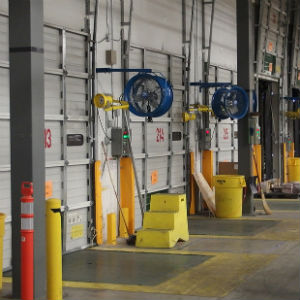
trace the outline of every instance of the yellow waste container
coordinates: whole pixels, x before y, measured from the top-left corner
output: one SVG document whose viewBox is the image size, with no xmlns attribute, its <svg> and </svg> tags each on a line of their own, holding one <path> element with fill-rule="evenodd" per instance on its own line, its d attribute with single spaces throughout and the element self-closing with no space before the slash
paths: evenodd
<svg viewBox="0 0 300 300">
<path fill-rule="evenodd" d="M 216 212 L 216 217 L 223 218 L 237 218 L 242 216 L 242 208 L 243 192 L 243 188 L 246 187 L 246 184 L 244 176 L 234 175 L 218 175 L 214 177 L 215 194 Z"/>
<path fill-rule="evenodd" d="M 291 182 L 300 182 L 300 158 L 298 157 L 294 157 L 296 158 L 288 158 L 288 181 Z"/>
</svg>

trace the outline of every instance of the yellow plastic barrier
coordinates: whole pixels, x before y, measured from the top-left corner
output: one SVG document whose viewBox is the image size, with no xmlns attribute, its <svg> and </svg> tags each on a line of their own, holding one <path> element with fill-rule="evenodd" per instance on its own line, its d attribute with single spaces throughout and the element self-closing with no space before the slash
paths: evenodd
<svg viewBox="0 0 300 300">
<path fill-rule="evenodd" d="M 5 231 L 5 219 L 6 215 L 2 213 L 0 213 L 0 289 L 2 289 L 3 276 L 2 272 L 3 266 L 3 239 Z"/>
<path fill-rule="evenodd" d="M 288 158 L 288 181 L 291 182 L 300 182 L 300 158 L 296 157 L 294 158 Z"/>
<path fill-rule="evenodd" d="M 242 207 L 243 189 L 246 185 L 244 176 L 232 175 L 218 175 L 214 177 L 215 194 L 216 210 L 216 216 L 220 218 L 237 218 L 242 216 Z"/>
<path fill-rule="evenodd" d="M 47 199 L 46 202 L 46 239 L 47 261 L 47 300 L 62 300 L 62 266 L 61 231 L 61 217 L 60 213 L 61 205 L 61 201 L 58 199 Z"/>
<path fill-rule="evenodd" d="M 124 207 L 123 209 L 122 207 L 122 213 L 120 210 L 119 227 L 119 236 L 123 238 L 128 238 L 128 234 L 127 230 L 129 217 L 129 209 Z"/>
</svg>

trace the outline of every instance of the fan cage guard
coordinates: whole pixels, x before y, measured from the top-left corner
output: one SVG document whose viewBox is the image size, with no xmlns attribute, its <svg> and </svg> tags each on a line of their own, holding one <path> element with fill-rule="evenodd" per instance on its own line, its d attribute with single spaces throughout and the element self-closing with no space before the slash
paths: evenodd
<svg viewBox="0 0 300 300">
<path fill-rule="evenodd" d="M 219 89 L 214 93 L 212 101 L 212 109 L 215 115 L 218 119 L 223 120 L 228 118 L 235 119 L 240 119 L 244 118 L 248 111 L 249 107 L 249 99 L 247 94 L 243 88 L 235 86 L 230 89 L 223 88 Z"/>
<path fill-rule="evenodd" d="M 154 74 L 146 73 L 139 73 L 130 79 L 127 84 L 125 88 L 124 94 L 124 98 L 129 104 L 129 110 L 134 114 L 141 117 L 146 117 L 150 118 L 155 117 L 159 117 L 165 114 L 170 108 L 172 104 L 173 100 L 173 93 L 172 88 L 170 84 L 166 78 Z"/>
</svg>

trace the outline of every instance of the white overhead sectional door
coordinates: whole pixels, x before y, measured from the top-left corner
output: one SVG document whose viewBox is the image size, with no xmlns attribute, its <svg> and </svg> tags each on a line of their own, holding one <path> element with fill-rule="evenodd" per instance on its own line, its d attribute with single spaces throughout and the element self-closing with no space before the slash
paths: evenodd
<svg viewBox="0 0 300 300">
<path fill-rule="evenodd" d="M 155 72 L 162 73 L 158 76 L 165 76 L 171 83 L 173 87 L 174 98 L 172 107 L 170 111 L 161 117 L 157 118 L 153 118 L 153 122 L 148 122 L 143 118 L 130 114 L 130 119 L 131 123 L 133 150 L 136 160 L 137 170 L 142 170 L 142 172 L 138 172 L 141 187 L 147 209 L 149 208 L 149 194 L 161 191 L 176 192 L 185 192 L 185 175 L 184 162 L 185 153 L 183 137 L 183 126 L 182 119 L 184 88 L 183 85 L 183 67 L 184 59 L 182 56 L 161 51 L 132 45 L 130 53 L 130 61 L 129 63 L 131 68 L 150 68 Z M 138 199 L 136 196 L 136 227 L 141 227 L 141 217 Z"/>
<path fill-rule="evenodd" d="M 89 57 L 88 53 L 89 35 L 83 32 L 79 32 L 48 24 L 44 28 L 45 72 L 45 144 L 46 166 L 46 181 L 52 183 L 54 197 L 62 200 L 63 210 L 63 242 L 64 252 L 86 247 L 89 243 L 88 235 L 91 216 L 90 210 L 91 202 L 91 188 L 90 184 L 91 162 L 90 126 Z M 9 74 L 8 31 L 8 16 L 0 13 L 0 139 L 1 143 L 0 154 L 0 211 L 6 213 L 6 231 L 4 241 L 4 269 L 11 267 L 11 207 L 10 184 L 10 138 L 9 105 Z"/>
<path fill-rule="evenodd" d="M 258 48 L 257 59 L 258 63 L 257 74 L 264 74 L 279 78 L 284 73 L 284 64 L 285 52 L 288 24 L 288 10 L 289 2 L 286 0 L 265 0 L 260 2 L 260 13 L 258 41 Z"/>
<path fill-rule="evenodd" d="M 0 211 L 6 214 L 5 229 L 3 256 L 3 268 L 6 269 L 11 265 L 11 209 L 10 178 L 10 133 L 9 110 L 9 70 L 8 62 L 9 58 L 8 47 L 8 19 L 5 15 L 0 15 L 0 141 L 1 145 L 0 150 Z"/>
<path fill-rule="evenodd" d="M 291 69 L 291 87 L 298 88 L 300 88 L 300 4 L 298 1 L 297 5 L 297 9 L 298 8 L 295 13 L 294 25 L 293 34 L 292 50 Z"/>
</svg>

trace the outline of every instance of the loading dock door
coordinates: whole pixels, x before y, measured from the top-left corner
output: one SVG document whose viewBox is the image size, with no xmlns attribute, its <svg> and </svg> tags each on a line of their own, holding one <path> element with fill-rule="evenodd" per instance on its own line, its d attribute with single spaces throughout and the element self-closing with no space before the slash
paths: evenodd
<svg viewBox="0 0 300 300">
<path fill-rule="evenodd" d="M 65 252 L 86 247 L 89 243 L 88 237 L 90 217 L 91 194 L 90 190 L 91 152 L 90 135 L 89 74 L 88 47 L 89 33 L 79 32 L 52 25 L 45 25 L 44 30 L 45 65 L 45 129 L 46 179 L 52 186 L 52 196 L 61 200 L 64 208 L 63 217 L 63 244 Z M 7 215 L 5 227 L 4 248 L 4 258 L 3 267 L 7 270 L 11 265 L 11 217 L 10 174 L 10 126 L 9 103 L 9 75 L 8 16 L 0 13 L 0 138 L 1 142 L 0 153 L 0 211 Z M 68 143 L 68 136 L 76 134 L 78 143 L 76 145 Z"/>
</svg>

